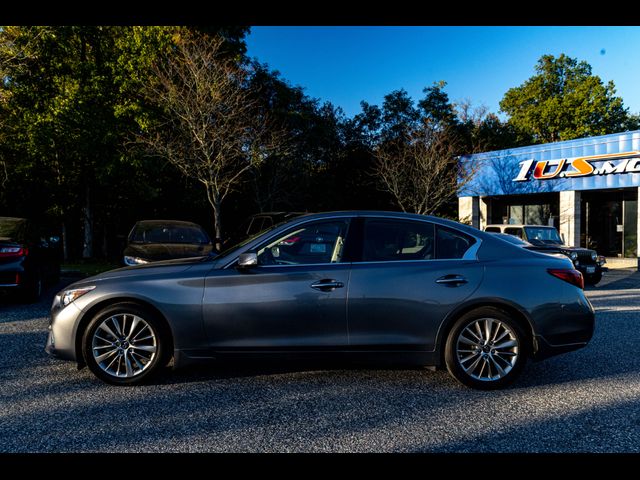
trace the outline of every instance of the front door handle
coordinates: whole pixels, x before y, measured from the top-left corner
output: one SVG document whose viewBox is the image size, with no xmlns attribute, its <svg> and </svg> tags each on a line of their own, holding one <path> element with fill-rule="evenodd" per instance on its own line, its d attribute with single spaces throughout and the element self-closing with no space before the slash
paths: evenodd
<svg viewBox="0 0 640 480">
<path fill-rule="evenodd" d="M 464 276 L 451 274 L 452 275 L 446 275 L 437 279 L 435 283 L 456 286 L 463 284 L 468 283 L 466 278 L 462 277 Z"/>
<path fill-rule="evenodd" d="M 332 291 L 338 288 L 343 288 L 345 283 L 330 279 L 324 279 L 309 285 L 313 288 L 318 290 L 327 292 L 328 291 Z"/>
</svg>

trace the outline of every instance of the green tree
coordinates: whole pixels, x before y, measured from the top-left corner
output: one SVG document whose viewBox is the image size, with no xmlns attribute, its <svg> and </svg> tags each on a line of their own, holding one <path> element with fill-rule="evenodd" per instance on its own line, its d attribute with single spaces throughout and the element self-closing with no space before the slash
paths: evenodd
<svg viewBox="0 0 640 480">
<path fill-rule="evenodd" d="M 535 68 L 536 74 L 519 86 L 508 90 L 500 103 L 500 109 L 509 116 L 509 123 L 517 129 L 530 133 L 536 142 L 551 142 L 624 131 L 636 123 L 629 115 L 621 98 L 615 95 L 616 91 L 612 81 L 605 83 L 597 76 L 592 74 L 591 66 L 587 63 L 562 54 L 557 58 L 552 55 L 542 55 Z"/>
</svg>

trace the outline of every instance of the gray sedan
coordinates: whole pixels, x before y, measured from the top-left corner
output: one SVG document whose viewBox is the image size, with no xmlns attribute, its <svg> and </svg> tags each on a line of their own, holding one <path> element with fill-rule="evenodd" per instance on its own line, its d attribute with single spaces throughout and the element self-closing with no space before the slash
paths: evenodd
<svg viewBox="0 0 640 480">
<path fill-rule="evenodd" d="M 336 212 L 302 216 L 257 235 L 217 256 L 166 261 L 114 270 L 76 283 L 59 292 L 53 302 L 47 353 L 88 366 L 98 378 L 115 385 L 137 384 L 147 380 L 173 358 L 175 367 L 198 361 L 241 355 L 255 358 L 267 354 L 293 358 L 340 355 L 353 358 L 380 356 L 437 368 L 445 366 L 454 378 L 471 387 L 489 390 L 507 385 L 521 372 L 528 358 L 541 359 L 585 346 L 594 334 L 594 311 L 583 292 L 583 279 L 568 260 L 530 251 L 468 226 L 435 217 L 389 212 Z"/>
</svg>

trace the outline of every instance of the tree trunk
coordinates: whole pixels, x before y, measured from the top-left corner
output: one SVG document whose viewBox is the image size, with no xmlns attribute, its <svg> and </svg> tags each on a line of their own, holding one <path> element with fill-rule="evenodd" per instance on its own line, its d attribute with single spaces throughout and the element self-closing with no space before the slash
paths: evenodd
<svg viewBox="0 0 640 480">
<path fill-rule="evenodd" d="M 85 200 L 85 205 L 83 209 L 84 238 L 83 247 L 83 258 L 93 258 L 93 220 L 92 216 L 93 214 L 90 199 L 90 189 L 87 184 L 85 192 L 86 195 Z"/>
<path fill-rule="evenodd" d="M 68 252 L 68 238 L 67 233 L 66 222 L 62 222 L 62 237 L 63 257 L 64 261 L 68 261 L 69 257 Z"/>
<path fill-rule="evenodd" d="M 211 205 L 212 205 L 214 213 L 214 223 L 215 245 L 216 251 L 220 252 L 222 248 L 223 238 L 222 233 L 221 210 L 221 201 L 219 195 L 215 192 L 211 192 L 209 196 Z"/>
</svg>

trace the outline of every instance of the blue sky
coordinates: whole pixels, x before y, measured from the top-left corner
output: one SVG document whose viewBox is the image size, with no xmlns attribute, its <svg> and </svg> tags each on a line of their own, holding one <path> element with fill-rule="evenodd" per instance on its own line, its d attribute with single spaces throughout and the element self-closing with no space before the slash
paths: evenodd
<svg viewBox="0 0 640 480">
<path fill-rule="evenodd" d="M 416 100 L 422 97 L 422 88 L 442 79 L 447 82 L 446 91 L 452 101 L 468 99 L 475 105 L 485 104 L 493 113 L 498 113 L 500 99 L 509 88 L 520 85 L 534 73 L 534 65 L 542 54 L 565 54 L 588 62 L 603 81 L 613 80 L 618 94 L 632 113 L 640 113 L 640 63 L 637 58 L 640 47 L 640 27 L 253 27 L 247 38 L 248 55 L 268 64 L 292 84 L 304 87 L 307 94 L 323 101 L 327 100 L 344 109 L 349 117 L 359 112 L 361 100 L 380 105 L 384 95 L 402 87 Z"/>
</svg>

